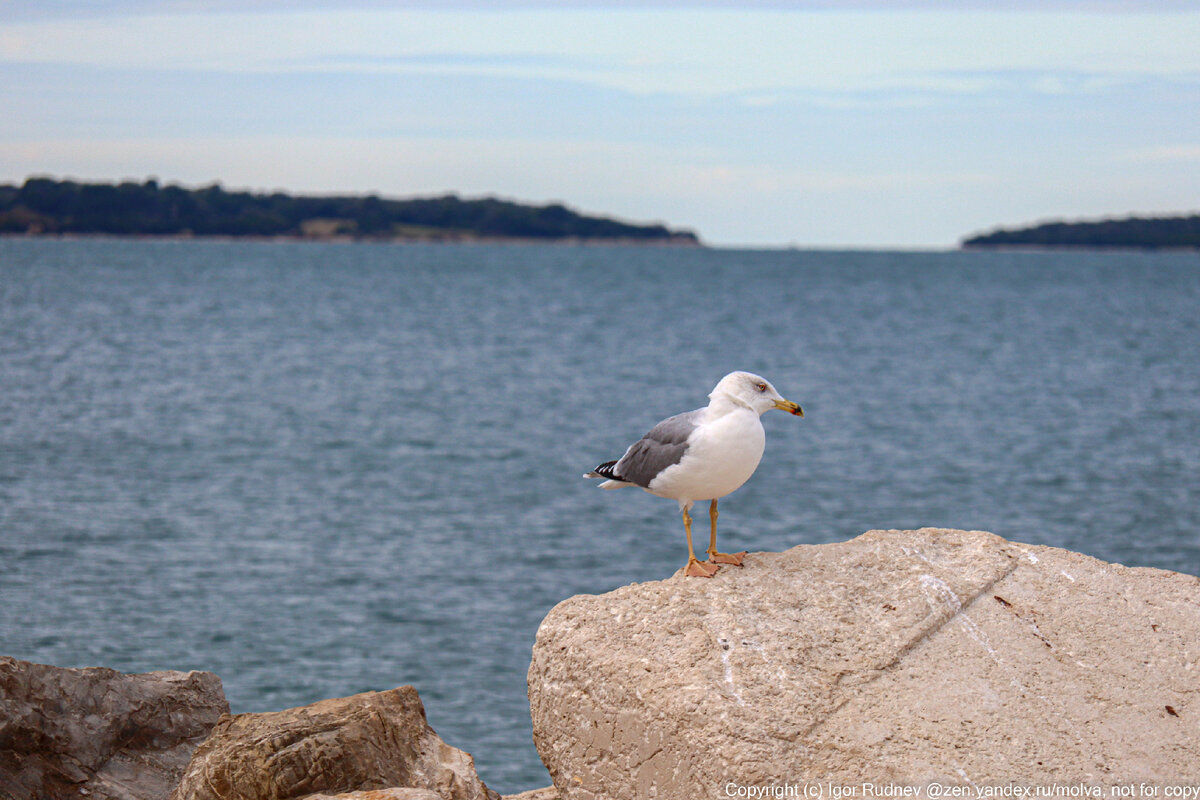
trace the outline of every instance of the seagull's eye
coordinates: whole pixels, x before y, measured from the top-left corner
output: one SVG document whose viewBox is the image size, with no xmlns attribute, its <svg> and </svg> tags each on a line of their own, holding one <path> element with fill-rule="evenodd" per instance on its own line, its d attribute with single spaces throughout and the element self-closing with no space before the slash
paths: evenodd
<svg viewBox="0 0 1200 800">
<path fill-rule="evenodd" d="M 765 392 L 767 389 L 767 385 L 761 382 L 756 384 L 756 388 L 761 392 Z"/>
</svg>

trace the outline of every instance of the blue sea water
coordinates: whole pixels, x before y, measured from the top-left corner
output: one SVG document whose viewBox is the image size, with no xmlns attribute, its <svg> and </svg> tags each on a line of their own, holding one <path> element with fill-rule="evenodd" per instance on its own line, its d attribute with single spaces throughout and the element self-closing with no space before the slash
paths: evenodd
<svg viewBox="0 0 1200 800">
<path fill-rule="evenodd" d="M 261 711 L 413 683 L 441 737 L 473 754 L 485 782 L 505 793 L 549 783 L 531 742 L 525 678 L 536 627 L 551 606 L 571 595 L 666 577 L 683 564 L 686 546 L 674 503 L 631 490 L 604 493 L 580 476 L 669 414 L 703 405 L 714 382 L 734 368 L 761 372 L 806 409 L 806 419 L 767 414 L 767 452 L 755 478 L 722 503 L 722 545 L 755 551 L 848 539 L 872 528 L 939 526 L 989 530 L 1011 539 L 1075 549 L 1106 560 L 1200 574 L 1200 255 L 1131 253 L 869 253 L 559 246 L 407 245 L 0 239 L 0 654 L 65 666 L 105 665 L 125 671 L 201 669 L 219 673 L 234 711 Z"/>
</svg>

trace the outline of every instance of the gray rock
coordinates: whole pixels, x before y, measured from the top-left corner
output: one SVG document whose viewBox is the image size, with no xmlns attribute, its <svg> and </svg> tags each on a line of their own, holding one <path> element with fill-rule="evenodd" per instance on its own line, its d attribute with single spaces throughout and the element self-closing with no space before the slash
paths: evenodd
<svg viewBox="0 0 1200 800">
<path fill-rule="evenodd" d="M 281 800 L 358 792 L 388 798 L 377 790 L 412 790 L 397 796 L 417 800 L 431 792 L 442 800 L 499 800 L 499 795 L 487 788 L 477 776 L 471 755 L 445 744 L 427 723 L 424 708 L 414 687 L 406 686 L 389 691 L 365 693 L 278 712 L 235 715 L 222 718 L 206 741 L 196 751 L 172 800 Z"/>
<path fill-rule="evenodd" d="M 86 797 L 90 800 L 164 800 L 177 783 L 193 752 L 222 714 L 229 710 L 218 676 L 204 672 L 156 672 L 126 675 L 107 668 L 68 669 L 0 657 L 0 796 L 8 800 L 53 800 Z"/>
<path fill-rule="evenodd" d="M 627 586 L 604 595 L 572 597 L 553 609 L 539 628 L 528 679 L 535 744 L 563 798 L 692 798 L 790 795 L 750 793 L 785 786 L 895 784 L 1112 786 L 1131 783 L 1200 783 L 1200 579 L 1178 573 L 1114 565 L 1061 549 L 1015 544 L 984 532 L 926 529 L 915 531 L 872 531 L 848 542 L 749 555 L 744 569 L 724 568 L 712 581 L 681 577 Z"/>
</svg>

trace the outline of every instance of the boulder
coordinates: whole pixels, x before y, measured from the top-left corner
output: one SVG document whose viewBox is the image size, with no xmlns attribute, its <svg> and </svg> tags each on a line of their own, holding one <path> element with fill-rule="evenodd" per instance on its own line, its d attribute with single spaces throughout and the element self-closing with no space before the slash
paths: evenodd
<svg viewBox="0 0 1200 800">
<path fill-rule="evenodd" d="M 418 692 L 410 685 L 388 691 L 364 693 L 277 712 L 241 714 L 222 718 L 195 754 L 171 800 L 281 800 L 361 792 L 363 799 L 378 800 L 391 797 L 424 800 L 431 793 L 441 800 L 499 800 L 499 795 L 487 788 L 477 776 L 472 756 L 443 742 L 428 724 Z M 400 793 L 391 795 L 373 790 L 392 790 Z"/>
<path fill-rule="evenodd" d="M 512 795 L 507 795 L 503 796 L 502 800 L 561 800 L 561 796 L 555 787 L 551 786 L 539 789 L 531 790 Z"/>
<path fill-rule="evenodd" d="M 824 786 L 876 787 L 954 785 L 968 790 L 1009 784 L 1102 787 L 1148 783 L 1200 783 L 1200 579 L 1178 573 L 1110 564 L 1070 551 L 1013 543 L 988 533 L 923 528 L 916 531 L 872 531 L 847 542 L 748 555 L 743 569 L 726 567 L 712 580 L 676 576 L 595 596 L 576 596 L 556 605 L 539 628 L 528 678 L 535 744 L 563 798 L 669 798 L 810 796 Z"/>
<path fill-rule="evenodd" d="M 392 788 L 379 790 L 358 791 L 333 795 L 324 794 L 310 795 L 306 796 L 304 800 L 442 800 L 441 795 L 428 789 L 406 788 Z"/>
<path fill-rule="evenodd" d="M 126 675 L 107 668 L 72 669 L 30 663 L 0 656 L 0 796 L 8 800 L 54 800 L 86 797 L 92 800 L 165 800 L 175 786 L 195 749 L 228 707 L 219 677 L 210 673 L 165 671 Z"/>
<path fill-rule="evenodd" d="M 334 795 L 321 794 L 307 796 L 303 800 L 441 800 L 441 796 L 431 790 L 407 788 L 391 788 L 393 789 L 374 790 L 345 793 Z M 513 795 L 503 795 L 500 800 L 561 800 L 557 791 L 553 786 L 541 789 L 528 791 Z"/>
</svg>

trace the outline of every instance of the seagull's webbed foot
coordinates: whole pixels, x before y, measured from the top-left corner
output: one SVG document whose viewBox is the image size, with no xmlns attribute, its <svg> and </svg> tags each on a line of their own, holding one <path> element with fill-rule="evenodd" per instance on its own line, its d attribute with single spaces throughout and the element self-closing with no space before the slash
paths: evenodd
<svg viewBox="0 0 1200 800">
<path fill-rule="evenodd" d="M 743 566 L 743 557 L 747 554 L 746 550 L 735 554 L 722 553 L 716 550 L 718 511 L 718 499 L 712 499 L 710 506 L 710 518 L 711 526 L 710 545 L 707 551 L 709 558 L 708 563 L 713 565 L 724 564 L 739 566 Z"/>
<path fill-rule="evenodd" d="M 743 566 L 743 558 L 747 554 L 747 550 L 732 554 L 719 552 L 714 549 L 707 550 L 709 557 L 708 562 L 715 565 L 720 564 L 734 565 L 739 567 Z"/>
<path fill-rule="evenodd" d="M 716 564 L 701 563 L 695 556 L 692 543 L 691 529 L 692 519 L 689 513 L 690 502 L 682 507 L 682 517 L 687 537 L 689 559 L 684 571 L 685 576 L 710 578 L 714 576 L 720 568 Z"/>
</svg>

